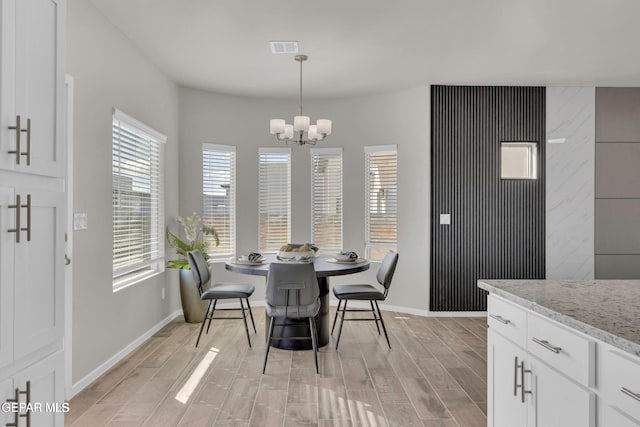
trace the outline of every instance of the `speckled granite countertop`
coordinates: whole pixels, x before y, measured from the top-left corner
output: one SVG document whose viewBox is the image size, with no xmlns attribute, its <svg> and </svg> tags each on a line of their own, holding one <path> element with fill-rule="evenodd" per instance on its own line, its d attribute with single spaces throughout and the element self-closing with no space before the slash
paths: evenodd
<svg viewBox="0 0 640 427">
<path fill-rule="evenodd" d="M 640 357 L 640 280 L 603 280 L 581 281 L 533 280 L 478 280 L 479 287 L 556 321 Z"/>
</svg>

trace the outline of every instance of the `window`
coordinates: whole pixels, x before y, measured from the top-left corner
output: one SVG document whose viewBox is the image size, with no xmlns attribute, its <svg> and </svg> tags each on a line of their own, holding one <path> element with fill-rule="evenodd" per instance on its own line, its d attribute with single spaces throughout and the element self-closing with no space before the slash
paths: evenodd
<svg viewBox="0 0 640 427">
<path fill-rule="evenodd" d="M 322 250 L 334 252 L 342 250 L 343 244 L 343 165 L 341 148 L 316 148 L 310 150 L 311 158 L 311 237 L 311 241 Z"/>
<path fill-rule="evenodd" d="M 259 250 L 266 252 L 275 252 L 290 241 L 291 219 L 291 148 L 260 148 L 259 153 Z"/>
<path fill-rule="evenodd" d="M 114 291 L 164 270 L 164 224 L 162 152 L 166 137 L 138 121 L 118 110 L 114 110 L 112 133 L 112 198 L 113 246 L 113 277 Z"/>
<path fill-rule="evenodd" d="M 206 225 L 215 227 L 219 240 L 220 245 L 216 246 L 213 236 L 204 235 L 208 245 L 208 254 L 215 259 L 224 258 L 235 254 L 235 193 L 236 177 L 235 170 L 236 156 L 235 147 L 222 145 L 203 144 L 202 150 L 203 196 L 203 221 Z"/>
<path fill-rule="evenodd" d="M 537 143 L 533 142 L 501 142 L 501 179 L 537 179 Z"/>
<path fill-rule="evenodd" d="M 389 146 L 375 146 L 365 147 L 366 199 L 366 257 L 373 260 L 381 260 L 388 250 L 397 250 L 397 148 L 394 144 Z"/>
</svg>

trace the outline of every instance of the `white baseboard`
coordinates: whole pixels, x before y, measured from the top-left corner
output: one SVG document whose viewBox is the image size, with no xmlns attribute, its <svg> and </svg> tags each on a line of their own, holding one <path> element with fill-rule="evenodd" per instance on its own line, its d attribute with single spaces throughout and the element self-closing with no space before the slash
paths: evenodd
<svg viewBox="0 0 640 427">
<path fill-rule="evenodd" d="M 168 316 L 132 342 L 95 369 L 90 373 L 76 383 L 71 386 L 71 395 L 66 398 L 70 399 L 110 369 L 163 327 L 176 318 L 184 314 L 181 310 L 177 310 Z"/>
</svg>

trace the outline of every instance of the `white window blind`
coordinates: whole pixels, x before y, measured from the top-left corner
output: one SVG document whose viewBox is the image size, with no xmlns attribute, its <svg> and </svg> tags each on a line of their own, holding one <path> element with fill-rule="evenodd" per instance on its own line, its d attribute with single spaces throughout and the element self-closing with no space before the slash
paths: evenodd
<svg viewBox="0 0 640 427">
<path fill-rule="evenodd" d="M 206 225 L 214 227 L 218 235 L 219 241 L 218 247 L 213 236 L 205 235 L 205 239 L 208 244 L 208 253 L 213 258 L 223 258 L 235 254 L 236 194 L 236 150 L 234 146 L 203 144 L 202 153 L 203 189 L 203 221 Z"/>
<path fill-rule="evenodd" d="M 341 148 L 315 148 L 310 150 L 311 160 L 311 202 L 312 242 L 322 250 L 332 252 L 341 251 L 343 246 L 343 160 Z"/>
<path fill-rule="evenodd" d="M 260 148 L 259 153 L 259 251 L 272 252 L 277 251 L 290 240 L 291 218 L 291 148 Z"/>
<path fill-rule="evenodd" d="M 113 267 L 114 289 L 118 289 L 156 272 L 163 271 L 164 265 L 164 219 L 162 146 L 166 141 L 166 137 L 133 118 L 118 110 L 114 110 L 112 133 L 112 185 L 113 259 Z"/>
<path fill-rule="evenodd" d="M 397 148 L 394 144 L 389 146 L 375 146 L 365 147 L 366 199 L 366 257 L 375 260 L 381 260 L 388 250 L 397 250 L 397 208 L 398 204 L 397 193 Z"/>
</svg>

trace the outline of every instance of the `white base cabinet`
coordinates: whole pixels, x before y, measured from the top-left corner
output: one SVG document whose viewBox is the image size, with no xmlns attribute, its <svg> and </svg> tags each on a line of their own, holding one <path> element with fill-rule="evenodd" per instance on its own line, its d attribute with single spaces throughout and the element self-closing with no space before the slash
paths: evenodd
<svg viewBox="0 0 640 427">
<path fill-rule="evenodd" d="M 59 351 L 17 373 L 11 378 L 0 383 L 0 390 L 6 398 L 0 416 L 0 425 L 64 427 L 64 415 L 69 409 L 68 404 L 64 403 L 64 378 L 62 370 L 64 363 L 64 357 L 63 352 Z"/>
<path fill-rule="evenodd" d="M 557 371 L 549 367 L 544 363 L 533 358 L 531 364 L 531 375 L 533 399 L 535 403 L 533 413 L 530 417 L 529 426 L 569 427 L 573 426 L 580 427 L 596 427 L 596 394 L 588 389 L 575 383 Z"/>
<path fill-rule="evenodd" d="M 526 352 L 522 349 L 498 333 L 490 329 L 488 333 L 488 369 L 487 374 L 489 379 L 488 384 L 488 425 L 492 427 L 502 427 L 527 426 L 527 420 L 528 406 L 531 406 L 531 396 L 526 395 L 524 400 L 522 396 L 520 367 L 525 358 Z"/>
<path fill-rule="evenodd" d="M 598 395 L 595 387 L 595 342 L 566 328 L 490 294 L 488 308 L 489 329 L 488 338 L 488 426 L 496 427 L 596 427 Z"/>
</svg>

